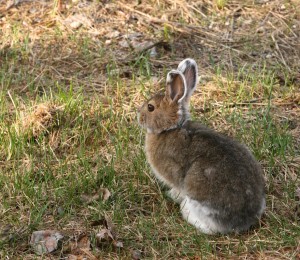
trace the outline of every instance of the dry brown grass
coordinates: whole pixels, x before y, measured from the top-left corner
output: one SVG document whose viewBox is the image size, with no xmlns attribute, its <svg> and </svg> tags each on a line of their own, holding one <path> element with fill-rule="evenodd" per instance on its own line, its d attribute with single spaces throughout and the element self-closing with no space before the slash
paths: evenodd
<svg viewBox="0 0 300 260">
<path fill-rule="evenodd" d="M 231 71 L 237 72 L 244 67 L 255 70 L 264 65 L 269 68 L 274 67 L 277 71 L 278 82 L 285 83 L 284 70 L 291 72 L 290 81 L 299 82 L 300 55 L 299 36 L 299 3 L 295 1 L 263 1 L 255 3 L 251 1 L 229 1 L 222 10 L 217 9 L 213 1 L 197 1 L 187 2 L 186 1 L 152 1 L 139 4 L 135 1 L 99 2 L 82 2 L 62 1 L 62 8 L 57 8 L 54 1 L 43 1 L 39 2 L 23 1 L 7 10 L 4 3 L 0 6 L 2 15 L 0 22 L 3 35 L 0 47 L 5 54 L 11 47 L 15 47 L 27 40 L 27 53 L 18 53 L 20 63 L 26 63 L 26 67 L 34 76 L 33 81 L 45 87 L 49 82 L 39 82 L 49 78 L 67 83 L 75 79 L 78 84 L 101 89 L 105 83 L 103 75 L 107 64 L 112 61 L 116 62 L 125 76 L 133 74 L 127 64 L 137 59 L 136 51 L 130 48 L 133 41 L 144 42 L 152 42 L 157 45 L 158 56 L 151 59 L 151 63 L 155 70 L 163 66 L 171 67 L 183 58 L 189 56 L 196 57 L 203 75 L 211 75 L 214 71 L 211 65 L 224 67 Z M 91 55 L 89 60 L 82 56 L 82 47 Z M 127 48 L 119 44 L 123 41 L 130 42 Z M 80 23 L 80 28 L 74 29 L 73 21 Z M 29 86 L 18 86 L 24 92 Z M 69 39 L 75 33 L 76 42 Z M 92 39 L 87 43 L 83 42 L 86 37 Z M 171 60 L 170 55 L 177 58 Z M 159 45 L 162 41 L 167 43 Z"/>
<path fill-rule="evenodd" d="M 32 108 L 28 108 L 32 111 L 20 113 L 20 119 L 17 123 L 17 131 L 19 134 L 27 136 L 27 138 L 36 138 L 42 134 L 48 134 L 53 131 L 54 127 L 58 125 L 58 121 L 60 120 L 59 115 L 62 111 L 63 107 L 48 103 L 41 103 L 36 105 Z"/>
</svg>

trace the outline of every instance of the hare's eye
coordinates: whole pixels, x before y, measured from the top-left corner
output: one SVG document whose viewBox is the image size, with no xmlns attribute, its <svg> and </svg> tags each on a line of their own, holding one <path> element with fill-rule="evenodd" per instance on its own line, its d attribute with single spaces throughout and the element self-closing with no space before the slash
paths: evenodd
<svg viewBox="0 0 300 260">
<path fill-rule="evenodd" d="M 152 104 L 148 104 L 148 111 L 150 112 L 154 111 L 155 108 L 154 107 Z"/>
</svg>

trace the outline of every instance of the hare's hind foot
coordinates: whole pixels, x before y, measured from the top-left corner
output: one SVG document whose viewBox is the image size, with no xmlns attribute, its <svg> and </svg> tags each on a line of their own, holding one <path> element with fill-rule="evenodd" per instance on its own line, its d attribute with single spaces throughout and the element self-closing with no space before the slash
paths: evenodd
<svg viewBox="0 0 300 260">
<path fill-rule="evenodd" d="M 207 234 L 224 233 L 225 229 L 220 226 L 220 224 L 215 221 L 214 216 L 215 215 L 219 213 L 216 210 L 212 209 L 206 205 L 190 198 L 186 195 L 185 197 L 182 201 L 180 206 L 182 215 L 185 220 L 196 227 L 197 229 L 203 233 Z"/>
</svg>

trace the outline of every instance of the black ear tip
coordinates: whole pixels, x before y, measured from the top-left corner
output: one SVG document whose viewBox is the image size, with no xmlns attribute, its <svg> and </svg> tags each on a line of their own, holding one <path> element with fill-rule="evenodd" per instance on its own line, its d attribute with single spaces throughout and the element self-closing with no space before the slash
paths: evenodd
<svg viewBox="0 0 300 260">
<path fill-rule="evenodd" d="M 167 75 L 166 83 L 167 81 L 167 83 L 171 83 L 174 79 L 176 76 L 181 76 L 179 77 L 183 78 L 183 76 L 181 72 L 177 70 L 171 70 Z"/>
<path fill-rule="evenodd" d="M 188 58 L 180 62 L 177 69 L 183 73 L 188 69 L 191 69 L 191 67 L 196 74 L 197 74 L 197 64 L 195 60 L 190 58 Z"/>
</svg>

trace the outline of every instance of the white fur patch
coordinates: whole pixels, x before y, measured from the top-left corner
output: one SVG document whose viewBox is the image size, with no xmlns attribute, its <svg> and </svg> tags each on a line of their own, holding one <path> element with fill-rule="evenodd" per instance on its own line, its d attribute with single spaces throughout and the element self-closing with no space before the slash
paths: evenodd
<svg viewBox="0 0 300 260">
<path fill-rule="evenodd" d="M 265 210 L 266 206 L 266 201 L 264 197 L 261 203 L 261 206 L 260 210 L 258 214 L 258 217 L 259 219 Z"/>
<path fill-rule="evenodd" d="M 201 203 L 188 197 L 187 195 L 183 200 L 180 205 L 183 218 L 188 222 L 193 225 L 202 232 L 206 234 L 213 234 L 215 233 L 224 231 L 222 227 L 217 223 L 215 221 L 211 216 L 219 213 L 215 210 L 210 208 L 206 205 L 204 205 Z"/>
</svg>

